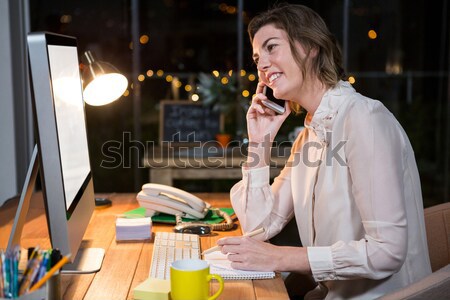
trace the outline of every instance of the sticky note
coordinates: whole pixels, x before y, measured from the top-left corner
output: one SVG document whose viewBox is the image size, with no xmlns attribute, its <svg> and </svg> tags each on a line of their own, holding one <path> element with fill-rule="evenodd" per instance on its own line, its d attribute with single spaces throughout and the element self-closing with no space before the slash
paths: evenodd
<svg viewBox="0 0 450 300">
<path fill-rule="evenodd" d="M 133 298 L 136 300 L 170 300 L 170 280 L 166 280 L 154 278 L 149 278 L 144 281 L 134 288 L 133 293 Z"/>
</svg>

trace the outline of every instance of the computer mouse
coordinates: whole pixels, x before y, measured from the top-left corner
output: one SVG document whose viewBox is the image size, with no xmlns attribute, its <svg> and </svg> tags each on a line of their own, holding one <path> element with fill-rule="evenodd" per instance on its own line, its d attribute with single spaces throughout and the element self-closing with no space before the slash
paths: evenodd
<svg viewBox="0 0 450 300">
<path fill-rule="evenodd" d="M 206 223 L 196 222 L 184 222 L 179 224 L 178 224 L 173 228 L 174 232 L 183 233 L 187 233 L 201 235 L 207 235 L 211 233 L 212 229 L 210 225 Z"/>
</svg>

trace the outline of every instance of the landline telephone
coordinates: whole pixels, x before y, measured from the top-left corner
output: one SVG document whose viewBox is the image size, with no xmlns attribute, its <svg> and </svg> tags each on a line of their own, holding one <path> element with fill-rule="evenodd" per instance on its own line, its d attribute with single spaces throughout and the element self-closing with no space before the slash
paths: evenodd
<svg viewBox="0 0 450 300">
<path fill-rule="evenodd" d="M 152 183 L 148 183 L 143 185 L 141 190 L 136 197 L 141 207 L 146 207 L 147 215 L 151 216 L 159 212 L 176 216 L 177 224 L 174 231 L 189 233 L 206 234 L 213 230 L 229 230 L 233 228 L 233 222 L 230 216 L 217 208 L 213 208 L 210 204 L 187 192 L 177 188 L 165 185 Z M 190 222 L 182 222 L 181 217 L 196 220 L 204 218 L 210 210 L 224 218 L 227 223 L 215 224 L 208 224 L 196 221 Z"/>
</svg>

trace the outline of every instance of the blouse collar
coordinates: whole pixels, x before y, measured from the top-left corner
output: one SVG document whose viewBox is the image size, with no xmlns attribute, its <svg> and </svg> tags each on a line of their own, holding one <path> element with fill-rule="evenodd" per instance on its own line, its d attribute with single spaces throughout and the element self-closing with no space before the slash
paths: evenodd
<svg viewBox="0 0 450 300">
<path fill-rule="evenodd" d="M 313 116 L 309 112 L 307 115 L 304 122 L 305 127 L 310 129 L 314 131 L 317 136 L 322 143 L 327 145 L 329 142 L 327 138 L 327 132 L 331 132 L 333 124 L 339 108 L 348 95 L 355 92 L 354 88 L 352 87 L 350 83 L 341 80 L 332 88 L 328 89 L 326 93 L 324 94 L 320 103 Z"/>
</svg>

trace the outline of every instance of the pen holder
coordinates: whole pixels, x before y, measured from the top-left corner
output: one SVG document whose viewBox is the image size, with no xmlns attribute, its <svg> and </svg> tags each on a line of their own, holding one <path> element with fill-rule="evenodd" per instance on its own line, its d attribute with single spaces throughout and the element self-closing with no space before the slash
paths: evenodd
<svg viewBox="0 0 450 300">
<path fill-rule="evenodd" d="M 48 297 L 44 299 L 48 300 L 58 300 L 62 299 L 61 288 L 61 273 L 58 271 L 47 281 L 46 286 L 46 295 Z"/>
<path fill-rule="evenodd" d="M 26 294 L 14 299 L 17 300 L 58 300 L 62 299 L 61 296 L 61 276 L 60 272 L 57 272 L 39 289 L 32 293 Z M 12 300 L 10 299 L 0 298 L 0 300 Z"/>
</svg>

